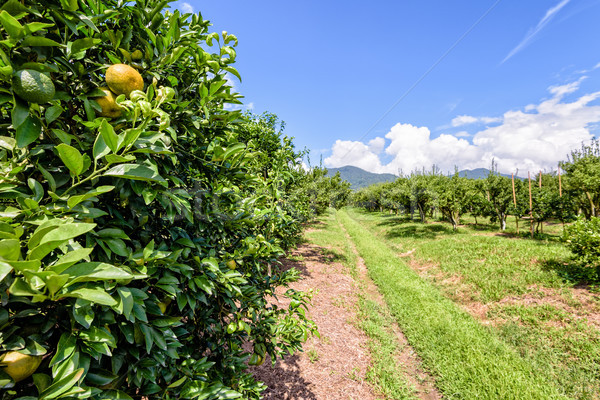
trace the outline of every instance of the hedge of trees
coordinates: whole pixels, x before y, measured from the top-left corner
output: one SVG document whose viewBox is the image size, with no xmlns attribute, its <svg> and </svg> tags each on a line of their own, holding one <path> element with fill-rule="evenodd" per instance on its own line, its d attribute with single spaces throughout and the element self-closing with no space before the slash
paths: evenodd
<svg viewBox="0 0 600 400">
<path fill-rule="evenodd" d="M 506 221 L 509 216 L 516 217 L 517 227 L 520 219 L 525 218 L 535 221 L 536 231 L 543 229 L 542 222 L 552 219 L 565 222 L 574 220 L 580 214 L 587 219 L 598 216 L 600 196 L 600 151 L 598 139 L 573 151 L 566 161 L 560 163 L 562 175 L 555 172 L 534 174 L 530 179 L 513 178 L 498 174 L 493 165 L 487 178 L 477 180 L 460 177 L 457 172 L 449 176 L 440 173 L 435 167 L 430 171 L 416 171 L 407 176 L 401 176 L 396 181 L 367 187 L 355 193 L 352 198 L 353 203 L 369 210 L 386 211 L 413 215 L 418 214 L 420 220 L 424 222 L 438 213 L 457 229 L 461 216 L 468 213 L 476 218 L 485 217 L 499 224 L 501 230 L 506 230 Z"/>
<path fill-rule="evenodd" d="M 235 65 L 237 38 L 232 34 L 209 32 L 209 23 L 200 16 L 168 10 L 168 1 L 74 0 L 7 0 L 0 9 L 0 304 L 0 399 L 213 399 L 258 398 L 264 387 L 246 372 L 247 364 L 262 364 L 267 353 L 274 359 L 297 351 L 316 327 L 304 314 L 310 295 L 289 289 L 282 291 L 290 301 L 285 309 L 272 305 L 271 296 L 299 277 L 297 271 L 277 269 L 278 259 L 296 242 L 303 222 L 334 202 L 324 190 L 329 186 L 345 190 L 338 180 L 321 177 L 319 170 L 303 171 L 299 159 L 304 153 L 296 150 L 274 115 L 245 115 L 224 106 L 241 104 L 240 97 L 227 82 L 227 75 L 240 77 Z M 108 115 L 101 106 L 106 100 L 105 70 L 116 63 L 132 66 L 143 78 L 143 89 L 116 97 L 117 111 Z M 54 85 L 55 95 L 26 99 L 15 92 L 15 77 L 24 69 Z"/>
</svg>

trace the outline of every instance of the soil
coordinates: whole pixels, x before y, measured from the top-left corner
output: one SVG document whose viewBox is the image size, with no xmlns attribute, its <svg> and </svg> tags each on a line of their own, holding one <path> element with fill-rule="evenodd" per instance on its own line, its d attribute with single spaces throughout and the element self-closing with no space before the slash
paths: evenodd
<svg viewBox="0 0 600 400">
<path fill-rule="evenodd" d="M 283 263 L 283 268 L 296 267 L 301 273 L 302 279 L 290 286 L 294 289 L 305 291 L 312 289 L 316 292 L 307 316 L 315 321 L 321 338 L 313 337 L 304 345 L 304 352 L 277 361 L 274 368 L 268 356 L 263 365 L 250 368 L 255 377 L 267 385 L 263 398 L 267 400 L 290 400 L 381 399 L 386 398 L 364 380 L 371 361 L 366 347 L 367 337 L 356 325 L 357 311 L 357 301 L 359 293 L 383 305 L 384 301 L 376 286 L 367 275 L 367 270 L 363 260 L 358 256 L 358 279 L 354 279 L 346 267 L 337 261 L 336 252 L 313 245 L 305 244 L 294 251 Z M 402 364 L 409 381 L 415 389 L 416 397 L 423 400 L 437 400 L 443 398 L 434 385 L 434 379 L 425 371 L 420 360 L 397 325 L 393 327 L 401 350 L 396 357 L 398 363 Z M 282 296 L 276 303 L 283 308 L 287 303 Z"/>
<path fill-rule="evenodd" d="M 305 291 L 312 289 L 316 291 L 307 314 L 318 326 L 320 337 L 312 337 L 304 345 L 304 352 L 277 361 L 273 368 L 268 357 L 263 364 L 250 370 L 258 380 L 263 381 L 268 387 L 263 393 L 263 398 L 269 400 L 306 400 L 363 399 L 368 400 L 380 398 L 365 381 L 365 374 L 370 364 L 370 358 L 365 346 L 367 338 L 352 322 L 356 314 L 357 284 L 343 265 L 335 261 L 335 255 L 324 255 L 320 248 L 306 244 L 301 246 L 291 254 L 291 259 L 302 259 L 302 261 L 285 260 L 283 268 L 296 267 L 301 273 L 302 279 L 290 286 L 294 289 Z M 287 305 L 284 297 L 279 297 L 278 306 L 283 307 Z"/>
</svg>

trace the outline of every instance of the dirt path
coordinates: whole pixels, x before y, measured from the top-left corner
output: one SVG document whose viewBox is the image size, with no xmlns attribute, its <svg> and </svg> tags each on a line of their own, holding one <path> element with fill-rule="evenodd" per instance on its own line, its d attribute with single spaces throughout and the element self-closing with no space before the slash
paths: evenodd
<svg viewBox="0 0 600 400">
<path fill-rule="evenodd" d="M 416 353 L 401 330 L 398 324 L 394 323 L 392 327 L 400 349 L 395 358 L 405 371 L 405 377 L 415 390 L 414 395 L 421 400 L 438 400 L 442 399 L 442 395 L 436 387 L 434 378 L 426 371 L 420 358 Z M 352 249 L 358 260 L 357 267 L 360 281 L 363 286 L 363 293 L 368 298 L 387 308 L 385 301 L 374 282 L 368 276 L 368 271 L 364 261 L 360 256 L 353 242 Z M 351 241 L 350 235 L 342 225 L 341 228 L 348 239 Z M 405 254 L 411 255 L 414 249 Z"/>
<path fill-rule="evenodd" d="M 352 320 L 356 317 L 357 285 L 344 266 L 323 255 L 318 247 L 310 245 L 303 245 L 292 253 L 292 259 L 304 259 L 300 261 L 285 261 L 284 267 L 294 267 L 301 271 L 302 279 L 291 286 L 295 289 L 306 291 L 312 288 L 318 291 L 313 298 L 313 306 L 309 309 L 308 316 L 317 323 L 321 338 L 310 338 L 304 346 L 304 351 L 277 363 L 273 369 L 269 358 L 261 367 L 254 367 L 252 371 L 258 380 L 264 381 L 268 388 L 263 394 L 263 399 L 274 400 L 321 400 L 350 399 L 373 400 L 379 398 L 367 384 L 363 378 L 370 363 L 369 355 L 365 348 L 366 338 L 363 332 L 353 325 Z M 283 301 L 279 306 L 286 306 Z"/>
</svg>

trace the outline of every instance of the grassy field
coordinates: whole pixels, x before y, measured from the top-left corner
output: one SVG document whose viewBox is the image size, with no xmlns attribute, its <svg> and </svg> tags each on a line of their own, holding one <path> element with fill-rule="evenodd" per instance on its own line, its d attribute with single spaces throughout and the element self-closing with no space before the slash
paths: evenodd
<svg viewBox="0 0 600 400">
<path fill-rule="evenodd" d="M 308 234 L 315 243 L 325 244 L 350 266 L 356 261 L 340 226 L 345 228 L 387 302 L 389 314 L 396 320 L 437 381 L 437 385 L 446 398 L 479 398 L 544 399 L 559 398 L 598 399 L 600 395 L 600 333 L 597 328 L 600 303 L 594 287 L 582 285 L 580 277 L 584 275 L 569 263 L 570 254 L 560 242 L 561 225 L 544 226 L 544 235 L 537 235 L 534 240 L 528 238 L 528 226 L 521 225 L 521 235 L 515 235 L 514 222 L 509 225 L 508 234 L 498 234 L 497 226 L 469 221 L 455 233 L 449 224 L 438 222 L 422 223 L 384 213 L 368 213 L 355 209 L 347 209 L 329 215 L 321 229 Z M 362 310 L 376 310 L 372 317 L 365 315 L 362 321 L 372 321 L 374 326 L 385 326 L 386 310 L 378 311 L 373 305 L 363 301 Z M 400 373 L 387 371 L 373 381 Z M 386 334 L 372 334 L 372 339 L 379 337 L 383 344 Z M 410 398 L 410 391 L 402 396 L 393 398 Z"/>
</svg>

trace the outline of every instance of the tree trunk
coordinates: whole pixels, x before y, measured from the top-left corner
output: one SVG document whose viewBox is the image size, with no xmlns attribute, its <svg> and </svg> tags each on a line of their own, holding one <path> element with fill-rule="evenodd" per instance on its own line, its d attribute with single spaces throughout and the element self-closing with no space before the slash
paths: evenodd
<svg viewBox="0 0 600 400">
<path fill-rule="evenodd" d="M 422 224 L 426 222 L 426 217 L 421 205 L 419 204 L 417 204 L 418 210 L 419 208 L 419 213 Z"/>
<path fill-rule="evenodd" d="M 501 226 L 501 230 L 504 231 L 506 230 L 506 215 L 504 213 L 500 213 L 498 214 Z"/>
</svg>

